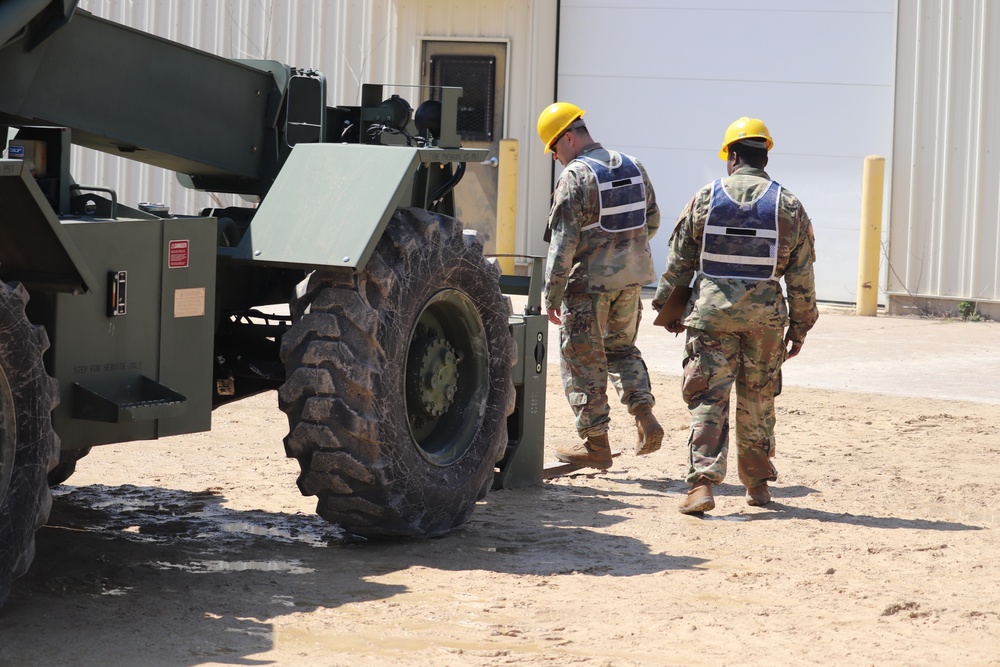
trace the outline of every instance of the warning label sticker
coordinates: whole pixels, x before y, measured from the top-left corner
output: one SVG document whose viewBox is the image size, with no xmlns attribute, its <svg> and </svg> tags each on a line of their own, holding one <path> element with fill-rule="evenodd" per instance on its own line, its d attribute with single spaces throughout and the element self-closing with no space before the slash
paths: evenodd
<svg viewBox="0 0 1000 667">
<path fill-rule="evenodd" d="M 189 240 L 171 240 L 169 244 L 168 268 L 187 268 L 189 265 Z"/>
<path fill-rule="evenodd" d="M 205 316 L 206 300 L 206 287 L 194 288 L 176 289 L 174 293 L 174 318 L 195 317 Z"/>
</svg>

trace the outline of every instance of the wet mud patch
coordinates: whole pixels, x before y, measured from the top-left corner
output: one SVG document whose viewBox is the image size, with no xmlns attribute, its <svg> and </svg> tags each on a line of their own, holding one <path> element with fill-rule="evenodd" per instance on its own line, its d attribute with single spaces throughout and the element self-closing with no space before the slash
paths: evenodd
<svg viewBox="0 0 1000 667">
<path fill-rule="evenodd" d="M 344 543 L 345 534 L 340 528 L 313 515 L 273 513 L 260 510 L 238 511 L 225 508 L 225 497 L 216 489 L 192 492 L 154 487 L 89 485 L 84 487 L 61 487 L 54 490 L 54 504 L 47 527 L 89 532 L 108 537 L 117 537 L 136 542 L 196 542 L 205 549 L 230 550 L 235 545 L 252 546 L 267 542 L 305 544 L 316 548 Z"/>
</svg>

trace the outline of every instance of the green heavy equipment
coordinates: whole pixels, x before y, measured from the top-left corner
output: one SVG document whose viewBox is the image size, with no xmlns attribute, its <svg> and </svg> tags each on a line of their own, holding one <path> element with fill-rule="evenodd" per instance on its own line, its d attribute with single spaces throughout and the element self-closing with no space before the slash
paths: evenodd
<svg viewBox="0 0 1000 667">
<path fill-rule="evenodd" d="M 456 126 L 460 88 L 412 89 L 423 100 L 416 109 L 381 85 L 364 85 L 359 106 L 328 106 L 323 74 L 274 62 L 225 59 L 107 21 L 76 8 L 76 0 L 5 0 L 0 5 L 0 246 L 0 604 L 34 557 L 35 532 L 48 519 L 52 486 L 64 482 L 92 447 L 210 430 L 213 408 L 273 389 L 290 425 L 284 449 L 300 463 L 299 490 L 317 497 L 317 513 L 352 534 L 372 538 L 435 537 L 462 525 L 488 489 L 536 484 L 541 478 L 547 322 L 540 309 L 540 264 L 535 260 L 528 277 L 502 276 L 477 235 L 454 218 L 453 192 L 468 161 L 483 161 L 486 151 L 462 148 Z M 166 206 L 121 203 L 112 188 L 74 181 L 69 169 L 72 146 L 87 147 L 171 170 L 191 189 L 242 195 L 251 204 L 179 214 Z M 523 312 L 512 313 L 511 294 L 525 295 Z"/>
</svg>

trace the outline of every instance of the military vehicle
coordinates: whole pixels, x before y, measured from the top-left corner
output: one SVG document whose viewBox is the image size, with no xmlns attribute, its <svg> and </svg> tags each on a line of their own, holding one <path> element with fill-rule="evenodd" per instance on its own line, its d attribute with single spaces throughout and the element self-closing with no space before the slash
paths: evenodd
<svg viewBox="0 0 1000 667">
<path fill-rule="evenodd" d="M 381 85 L 364 85 L 359 106 L 328 106 L 323 74 L 274 62 L 225 59 L 107 21 L 76 8 L 76 0 L 5 0 L 0 6 L 0 203 L 0 603 L 33 560 L 36 530 L 48 519 L 52 486 L 69 479 L 79 460 L 96 445 L 138 441 L 209 430 L 213 408 L 273 389 L 290 425 L 283 447 L 300 465 L 299 490 L 317 497 L 317 513 L 353 535 L 375 538 L 437 536 L 462 525 L 489 488 L 522 486 L 541 480 L 546 321 L 541 313 L 537 261 L 530 277 L 502 276 L 477 235 L 454 218 L 454 195 L 467 161 L 483 161 L 487 151 L 462 148 L 456 125 L 460 88 L 412 89 L 423 100 L 414 112 L 405 98 Z M 121 203 L 112 188 L 77 182 L 69 172 L 72 146 L 87 147 L 172 170 L 192 189 L 241 195 L 249 203 L 179 215 L 166 204 Z M 527 294 L 524 313 L 512 314 L 510 294 Z"/>
</svg>

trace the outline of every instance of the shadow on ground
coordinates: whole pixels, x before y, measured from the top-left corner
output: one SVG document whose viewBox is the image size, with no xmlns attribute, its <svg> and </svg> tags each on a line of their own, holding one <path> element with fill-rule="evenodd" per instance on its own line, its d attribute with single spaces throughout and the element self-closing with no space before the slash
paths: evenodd
<svg viewBox="0 0 1000 667">
<path fill-rule="evenodd" d="M 348 538 L 340 530 L 316 516 L 226 509 L 224 496 L 210 490 L 196 493 L 153 487 L 61 486 L 48 523 L 37 534 L 37 556 L 27 575 L 15 583 L 10 600 L 0 612 L 0 664 L 147 665 L 196 665 L 206 661 L 244 665 L 262 664 L 252 657 L 273 647 L 275 617 L 388 598 L 407 592 L 408 586 L 376 582 L 377 577 L 418 566 L 462 573 L 477 570 L 524 575 L 550 576 L 571 571 L 600 576 L 623 576 L 697 567 L 703 559 L 652 553 L 641 540 L 594 531 L 622 520 L 607 512 L 627 506 L 627 501 L 596 495 L 585 489 L 539 487 L 495 494 L 478 509 L 468 527 L 439 539 L 374 542 Z"/>
</svg>

